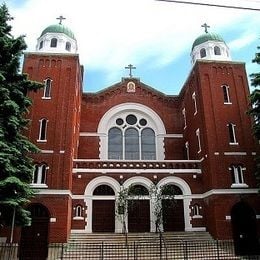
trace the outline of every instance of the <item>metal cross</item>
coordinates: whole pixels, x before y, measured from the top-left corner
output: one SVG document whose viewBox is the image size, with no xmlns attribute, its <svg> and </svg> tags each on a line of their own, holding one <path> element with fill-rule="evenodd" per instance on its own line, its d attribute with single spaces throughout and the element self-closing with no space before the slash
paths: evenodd
<svg viewBox="0 0 260 260">
<path fill-rule="evenodd" d="M 135 67 L 131 64 L 129 64 L 129 65 L 125 67 L 125 69 L 129 69 L 129 77 L 132 78 L 132 70 L 137 68 Z"/>
<path fill-rule="evenodd" d="M 59 23 L 60 24 L 62 24 L 62 20 L 63 20 L 67 19 L 61 15 L 57 18 L 55 19 L 60 20 Z"/>
<path fill-rule="evenodd" d="M 208 26 L 207 23 L 205 23 L 202 25 L 200 26 L 205 28 L 205 33 L 208 33 L 208 28 L 210 28 L 209 24 Z"/>
</svg>

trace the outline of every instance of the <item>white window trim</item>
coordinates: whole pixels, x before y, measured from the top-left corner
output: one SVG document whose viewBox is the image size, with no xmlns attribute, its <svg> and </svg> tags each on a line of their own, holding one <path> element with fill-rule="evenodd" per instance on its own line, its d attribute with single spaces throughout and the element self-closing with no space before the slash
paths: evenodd
<svg viewBox="0 0 260 260">
<path fill-rule="evenodd" d="M 187 125 L 186 113 L 186 109 L 184 107 L 182 111 L 184 123 L 184 129 L 186 129 Z"/>
<path fill-rule="evenodd" d="M 221 88 L 222 86 L 223 96 L 224 98 L 224 88 L 226 91 L 228 101 L 225 101 L 224 99 L 224 104 L 232 104 L 230 97 L 230 92 L 229 91 L 230 87 L 227 85 L 222 85 Z"/>
<path fill-rule="evenodd" d="M 198 111 L 197 108 L 196 94 L 197 93 L 193 92 L 192 97 L 194 104 L 194 115 L 196 115 Z"/>
<path fill-rule="evenodd" d="M 34 182 L 34 178 L 35 170 L 34 172 L 31 185 L 34 187 L 44 188 L 48 187 L 46 183 L 47 177 L 47 172 L 49 168 L 45 163 L 41 164 L 38 164 L 34 166 L 36 167 L 37 165 L 38 169 L 37 174 L 37 178 L 36 182 Z M 45 176 L 44 183 L 41 183 L 41 181 L 43 173 L 43 166 L 45 166 Z"/>
<path fill-rule="evenodd" d="M 238 142 L 237 141 L 235 129 L 236 125 L 232 123 L 228 123 L 230 124 L 227 124 L 229 137 L 230 140 L 230 133 L 229 128 L 231 125 L 232 129 L 232 134 L 234 141 L 235 142 L 229 142 L 230 145 L 238 145 Z"/>
<path fill-rule="evenodd" d="M 232 183 L 231 188 L 240 188 L 247 187 L 249 186 L 245 183 L 244 178 L 244 170 L 246 170 L 247 169 L 239 165 L 233 165 L 228 169 L 232 172 L 230 173 L 233 174 L 232 179 L 234 178 L 234 182 Z M 241 179 L 241 182 L 238 180 Z M 240 172 L 239 170 L 240 167 Z M 240 177 L 239 175 L 240 173 Z"/>
<path fill-rule="evenodd" d="M 53 80 L 51 78 L 47 78 L 44 80 L 44 84 L 43 93 L 42 99 L 51 99 L 51 92 L 52 84 Z M 50 83 L 50 88 L 49 86 L 50 90 L 49 93 L 50 91 L 50 96 L 46 96 L 46 84 L 49 79 Z"/>
<path fill-rule="evenodd" d="M 200 153 L 201 151 L 201 143 L 200 134 L 200 130 L 199 127 L 196 131 L 197 140 L 198 144 L 198 149 L 197 153 Z"/>
<path fill-rule="evenodd" d="M 44 118 L 43 118 L 39 120 L 40 127 L 39 128 L 39 133 L 38 137 L 37 142 L 47 142 L 47 133 L 48 121 L 49 123 L 48 119 Z M 46 124 L 45 135 L 45 139 L 41 139 L 42 127 L 42 121 L 45 120 L 46 120 Z"/>
<path fill-rule="evenodd" d="M 188 160 L 190 160 L 189 149 L 189 144 L 188 140 L 185 144 L 186 153 L 187 159 Z"/>
<path fill-rule="evenodd" d="M 141 115 L 149 122 L 149 127 L 153 129 L 155 133 L 156 160 L 164 160 L 165 156 L 164 139 L 166 132 L 163 121 L 160 117 L 155 111 L 148 107 L 144 105 L 137 103 L 124 103 L 113 107 L 104 114 L 99 123 L 97 134 L 100 136 L 100 144 L 99 142 L 100 152 L 99 157 L 106 160 L 108 157 L 108 131 L 113 125 L 114 120 L 121 115 L 128 114 L 132 113 L 136 115 Z"/>
</svg>

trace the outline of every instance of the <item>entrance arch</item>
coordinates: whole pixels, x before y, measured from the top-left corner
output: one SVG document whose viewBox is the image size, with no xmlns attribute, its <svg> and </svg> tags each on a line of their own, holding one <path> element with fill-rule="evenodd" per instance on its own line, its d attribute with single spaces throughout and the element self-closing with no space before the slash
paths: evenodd
<svg viewBox="0 0 260 260">
<path fill-rule="evenodd" d="M 184 220 L 184 214 L 183 201 L 182 199 L 176 200 L 175 199 L 173 203 L 168 199 L 164 199 L 162 200 L 163 218 L 163 229 L 165 232 L 170 231 L 184 231 L 185 227 Z M 171 184 L 167 184 L 174 192 L 175 196 L 178 195 L 182 195 L 182 192 L 180 188 L 175 185 Z M 172 194 L 167 194 L 167 190 L 165 193 L 163 191 L 163 195 L 170 195 Z"/>
<path fill-rule="evenodd" d="M 49 212 L 47 208 L 41 204 L 30 204 L 27 209 L 31 212 L 31 226 L 23 227 L 21 232 L 21 236 L 19 252 L 19 259 L 22 260 L 32 260 L 30 259 L 44 260 L 48 257 L 48 246 L 49 224 L 50 216 Z"/>
<path fill-rule="evenodd" d="M 256 216 L 254 211 L 245 201 L 240 201 L 232 207 L 231 212 L 231 219 L 235 249 L 235 253 L 238 255 L 255 255 L 260 253 L 260 247 L 257 236 L 257 227 Z"/>
<path fill-rule="evenodd" d="M 92 224 L 92 231 L 95 232 L 114 232 L 115 230 L 115 200 L 112 199 L 108 200 L 103 200 L 93 199 L 93 210 L 92 219 L 93 217 Z M 114 190 L 108 185 L 103 184 L 96 187 L 93 193 L 94 196 L 115 196 Z"/>
<path fill-rule="evenodd" d="M 181 193 L 181 194 L 175 196 L 176 203 L 178 210 L 179 221 L 181 218 L 181 224 L 184 218 L 184 228 L 182 223 L 179 227 L 180 228 L 185 231 L 192 231 L 191 219 L 190 212 L 190 208 L 189 208 L 191 201 L 190 194 L 191 196 L 191 190 L 189 186 L 186 181 L 178 177 L 172 176 L 164 178 L 163 179 L 159 181 L 157 185 L 161 186 L 166 185 L 172 185 L 178 188 Z"/>
<path fill-rule="evenodd" d="M 84 230 L 88 233 L 97 232 L 101 232 L 102 227 L 97 227 L 95 223 L 99 223 L 95 219 L 96 212 L 101 212 L 103 207 L 109 207 L 110 214 L 113 210 L 113 216 L 114 223 L 112 223 L 110 227 L 114 229 L 108 232 L 121 232 L 122 228 L 120 225 L 119 221 L 115 216 L 115 194 L 119 194 L 118 193 L 120 189 L 120 184 L 116 180 L 111 177 L 107 176 L 99 176 L 89 182 L 89 183 L 86 187 L 84 197 L 85 195 L 85 202 L 87 209 L 87 216 L 88 214 L 87 222 Z M 114 195 L 112 195 L 111 190 L 112 190 Z M 106 195 L 102 194 L 99 193 L 106 193 Z M 105 188 L 108 191 L 104 191 Z M 114 209 L 111 208 L 114 207 Z"/>
</svg>

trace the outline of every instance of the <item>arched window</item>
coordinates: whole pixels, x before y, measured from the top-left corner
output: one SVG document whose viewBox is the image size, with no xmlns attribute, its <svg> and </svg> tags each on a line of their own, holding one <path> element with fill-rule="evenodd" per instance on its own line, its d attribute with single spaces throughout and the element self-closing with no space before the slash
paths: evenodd
<svg viewBox="0 0 260 260">
<path fill-rule="evenodd" d="M 129 114 L 124 117 L 120 117 L 115 118 L 114 126 L 108 130 L 108 159 L 143 160 L 156 160 L 156 137 L 155 132 L 149 125 L 148 120 L 142 117 L 138 118 L 139 117 L 133 114 Z"/>
<path fill-rule="evenodd" d="M 52 38 L 51 40 L 50 47 L 57 47 L 57 38 Z"/>
<path fill-rule="evenodd" d="M 98 185 L 100 186 L 96 187 L 93 193 L 93 195 L 104 196 L 102 195 L 111 196 L 115 195 L 114 191 L 110 186 L 106 185 Z"/>
<path fill-rule="evenodd" d="M 137 185 L 130 186 L 128 191 L 128 195 L 133 196 L 144 196 L 149 195 L 149 192 L 147 188 L 142 185 L 137 184 Z"/>
<path fill-rule="evenodd" d="M 236 134 L 235 129 L 236 125 L 232 123 L 230 123 L 226 126 L 228 127 L 229 139 L 229 143 L 232 144 L 237 144 Z"/>
<path fill-rule="evenodd" d="M 231 176 L 233 185 L 234 184 L 244 184 L 244 178 L 243 169 L 242 165 L 231 165 L 230 169 L 231 171 Z"/>
<path fill-rule="evenodd" d="M 214 54 L 217 55 L 221 55 L 221 51 L 219 47 L 217 46 L 215 46 L 214 49 Z"/>
<path fill-rule="evenodd" d="M 72 50 L 71 49 L 71 43 L 70 42 L 66 42 L 65 49 L 68 51 Z"/>
<path fill-rule="evenodd" d="M 42 49 L 43 47 L 43 41 L 41 41 L 39 47 L 39 49 Z"/>
<path fill-rule="evenodd" d="M 154 160 L 156 159 L 155 148 L 155 134 L 153 130 L 149 128 L 146 128 L 142 130 L 141 135 L 141 159 L 144 160 Z"/>
<path fill-rule="evenodd" d="M 225 85 L 220 86 L 222 87 L 223 92 L 224 104 L 230 104 L 231 103 L 230 98 L 229 90 L 229 86 Z"/>
<path fill-rule="evenodd" d="M 119 128 L 115 127 L 114 127 L 110 129 L 108 135 L 108 159 L 122 159 L 123 157 L 123 139 L 122 132 Z"/>
<path fill-rule="evenodd" d="M 46 78 L 48 79 L 44 80 L 44 90 L 43 97 L 46 98 L 50 98 L 51 96 L 51 90 L 52 80 L 50 78 Z"/>
<path fill-rule="evenodd" d="M 40 122 L 39 136 L 39 140 L 44 141 L 46 141 L 47 131 L 47 119 L 43 118 L 45 119 L 41 119 Z"/>
<path fill-rule="evenodd" d="M 82 206 L 81 205 L 77 205 L 75 209 L 75 217 L 81 218 L 82 216 Z"/>
<path fill-rule="evenodd" d="M 195 216 L 200 216 L 201 215 L 200 212 L 200 206 L 198 204 L 194 204 L 192 207 L 192 214 L 193 218 Z"/>
<path fill-rule="evenodd" d="M 140 159 L 139 154 L 140 154 L 139 147 L 139 135 L 137 129 L 133 128 L 128 128 L 125 132 L 125 159 L 128 160 L 138 160 Z"/>
<path fill-rule="evenodd" d="M 44 118 L 40 120 L 39 135 L 39 139 L 37 140 L 42 141 L 47 141 L 46 136 L 47 138 L 47 121 L 48 123 L 47 119 Z"/>
<path fill-rule="evenodd" d="M 34 184 L 46 184 L 47 170 L 48 168 L 46 164 L 44 163 L 42 164 L 36 164 L 34 168 L 34 170 L 32 182 Z"/>
<path fill-rule="evenodd" d="M 200 57 L 202 58 L 206 57 L 206 49 L 204 48 L 203 47 L 200 51 Z"/>
</svg>

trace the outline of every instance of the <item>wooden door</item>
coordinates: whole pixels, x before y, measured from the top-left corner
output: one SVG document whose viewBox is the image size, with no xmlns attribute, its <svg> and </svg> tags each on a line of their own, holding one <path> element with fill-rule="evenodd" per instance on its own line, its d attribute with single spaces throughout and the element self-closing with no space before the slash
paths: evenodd
<svg viewBox="0 0 260 260">
<path fill-rule="evenodd" d="M 113 200 L 93 200 L 93 209 L 92 228 L 93 232 L 115 232 L 115 201 Z"/>
<path fill-rule="evenodd" d="M 20 244 L 19 253 L 19 260 L 45 260 L 48 255 L 48 244 L 49 222 L 49 215 L 48 211 L 43 205 L 38 204 L 30 206 L 28 210 L 31 212 L 32 221 L 30 226 L 22 228 Z"/>
<path fill-rule="evenodd" d="M 164 231 L 184 231 L 185 228 L 184 217 L 183 200 L 175 200 L 175 202 L 170 202 L 167 200 L 162 200 L 163 214 L 163 223 Z"/>
<path fill-rule="evenodd" d="M 148 200 L 131 200 L 130 202 L 129 200 L 128 211 L 128 231 L 131 232 L 150 232 L 150 201 Z"/>
</svg>

